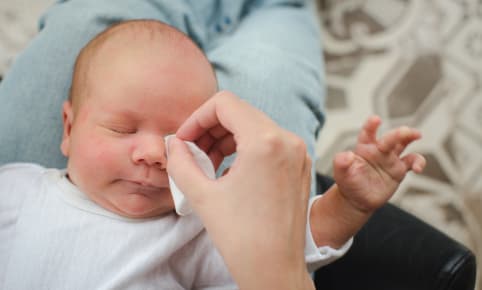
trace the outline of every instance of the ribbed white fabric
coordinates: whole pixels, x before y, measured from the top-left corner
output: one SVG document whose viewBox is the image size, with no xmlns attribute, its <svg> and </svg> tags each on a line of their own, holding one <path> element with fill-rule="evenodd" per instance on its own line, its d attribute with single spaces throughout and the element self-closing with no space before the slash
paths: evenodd
<svg viewBox="0 0 482 290">
<path fill-rule="evenodd" d="M 181 217 L 174 213 L 151 219 L 131 219 L 119 216 L 99 206 L 80 191 L 65 177 L 65 171 L 54 169 L 46 169 L 32 164 L 12 164 L 0 168 L 0 289 L 211 289 L 239 289 L 232 280 L 222 258 L 210 240 L 201 222 L 195 214 Z"/>
</svg>

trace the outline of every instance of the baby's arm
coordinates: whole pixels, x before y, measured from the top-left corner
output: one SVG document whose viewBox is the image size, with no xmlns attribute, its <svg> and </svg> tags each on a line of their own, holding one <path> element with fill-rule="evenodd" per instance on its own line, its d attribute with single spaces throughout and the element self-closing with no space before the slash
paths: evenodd
<svg viewBox="0 0 482 290">
<path fill-rule="evenodd" d="M 345 244 L 366 222 L 372 214 L 389 200 L 396 190 L 408 171 L 412 170 L 417 173 L 421 172 L 425 165 L 425 159 L 419 154 L 413 153 L 401 156 L 405 148 L 411 143 L 422 136 L 415 128 L 401 127 L 393 129 L 377 140 L 376 134 L 381 121 L 379 117 L 373 116 L 366 121 L 359 135 L 355 150 L 336 154 L 333 164 L 335 184 L 325 193 L 323 197 L 316 200 L 311 207 L 310 220 L 311 230 L 315 243 L 319 246 L 327 246 L 338 248 Z"/>
</svg>

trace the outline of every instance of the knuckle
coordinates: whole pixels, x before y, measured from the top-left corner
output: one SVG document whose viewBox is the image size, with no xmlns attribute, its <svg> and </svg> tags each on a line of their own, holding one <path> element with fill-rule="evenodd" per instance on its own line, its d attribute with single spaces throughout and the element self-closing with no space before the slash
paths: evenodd
<svg viewBox="0 0 482 290">
<path fill-rule="evenodd" d="M 217 92 L 214 97 L 218 97 L 217 98 L 225 96 L 232 96 L 232 93 L 229 91 L 225 90 L 221 90 Z"/>
<path fill-rule="evenodd" d="M 307 152 L 307 147 L 304 141 L 304 140 L 299 137 L 295 135 L 293 139 L 293 144 L 295 149 L 300 152 L 304 154 L 308 153 Z"/>
<path fill-rule="evenodd" d="M 278 154 L 282 153 L 284 145 L 284 141 L 281 135 L 274 132 L 268 132 L 264 134 L 260 137 L 260 139 L 258 149 L 258 153 L 263 155 L 267 155 Z"/>
<path fill-rule="evenodd" d="M 219 104 L 227 102 L 232 102 L 232 100 L 236 99 L 236 96 L 231 92 L 226 90 L 222 90 L 218 92 L 213 96 L 211 97 L 211 101 L 216 103 Z"/>
<path fill-rule="evenodd" d="M 277 131 L 264 132 L 259 138 L 259 153 L 264 154 L 270 155 L 275 154 L 289 156 L 295 156 L 302 160 L 307 154 L 307 147 L 303 139 L 292 133 L 287 131 Z"/>
<path fill-rule="evenodd" d="M 290 148 L 288 149 L 292 152 L 295 152 L 300 159 L 305 157 L 306 154 L 307 156 L 308 149 L 307 151 L 307 146 L 303 139 L 297 135 L 293 133 L 289 132 L 287 132 L 288 138 L 287 136 L 287 141 L 288 139 L 290 143 L 289 144 Z"/>
</svg>

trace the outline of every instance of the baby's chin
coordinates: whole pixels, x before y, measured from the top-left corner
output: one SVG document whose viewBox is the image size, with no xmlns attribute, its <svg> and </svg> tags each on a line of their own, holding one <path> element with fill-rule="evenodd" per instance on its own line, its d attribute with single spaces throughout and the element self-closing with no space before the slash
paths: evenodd
<svg viewBox="0 0 482 290">
<path fill-rule="evenodd" d="M 129 194 L 125 196 L 120 200 L 115 200 L 110 204 L 102 205 L 106 208 L 124 217 L 135 219 L 141 219 L 157 217 L 162 216 L 173 213 L 175 208 L 174 203 L 171 196 L 169 191 L 169 194 L 163 199 L 154 201 L 147 196 L 140 194 Z"/>
</svg>

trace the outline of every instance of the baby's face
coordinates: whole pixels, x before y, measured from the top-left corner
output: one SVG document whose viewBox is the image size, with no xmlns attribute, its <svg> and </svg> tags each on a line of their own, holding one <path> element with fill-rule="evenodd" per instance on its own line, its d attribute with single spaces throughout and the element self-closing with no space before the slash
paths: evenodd
<svg viewBox="0 0 482 290">
<path fill-rule="evenodd" d="M 97 61 L 89 77 L 91 87 L 89 96 L 83 100 L 75 115 L 69 103 L 65 105 L 64 118 L 70 119 L 71 128 L 68 119 L 64 127 L 64 139 L 61 146 L 63 153 L 69 157 L 67 168 L 70 180 L 97 203 L 105 208 L 121 215 L 133 218 L 143 218 L 161 215 L 172 211 L 174 207 L 170 192 L 166 170 L 166 145 L 163 138 L 169 134 L 173 134 L 188 116 L 216 91 L 216 81 L 208 62 L 199 55 L 178 56 L 176 51 L 170 51 L 163 54 L 142 49 L 131 49 L 124 52 L 122 48 L 118 48 L 101 61 Z"/>
</svg>

